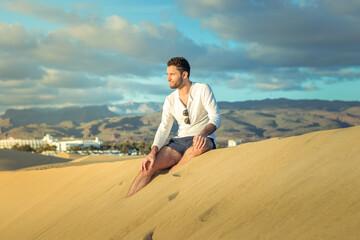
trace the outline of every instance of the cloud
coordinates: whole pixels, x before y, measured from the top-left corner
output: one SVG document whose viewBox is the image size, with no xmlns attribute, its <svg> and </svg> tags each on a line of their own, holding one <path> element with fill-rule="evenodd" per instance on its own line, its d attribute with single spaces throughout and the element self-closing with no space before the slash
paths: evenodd
<svg viewBox="0 0 360 240">
<path fill-rule="evenodd" d="M 341 82 L 358 81 L 360 78 L 360 67 L 340 67 L 318 68 L 309 68 L 285 67 L 283 68 L 265 68 L 250 70 L 243 74 L 234 73 L 230 73 L 223 77 L 224 81 L 229 87 L 234 89 L 249 88 L 254 90 L 269 91 L 277 91 L 281 90 L 290 91 L 296 90 L 307 91 L 311 91 L 320 89 L 319 85 L 334 84 Z"/>
<path fill-rule="evenodd" d="M 29 79 L 37 79 L 41 77 L 43 75 L 44 71 L 40 68 L 36 62 L 28 61 L 25 60 L 18 57 L 9 56 L 7 57 L 0 58 L 0 81 L 16 80 Z"/>
<path fill-rule="evenodd" d="M 6 39 L 2 38 L 0 53 L 0 98 L 2 111 L 9 107 L 56 106 L 102 104 L 117 102 L 124 100 L 125 95 L 128 99 L 140 98 L 144 96 L 161 96 L 170 92 L 164 83 L 160 84 L 155 80 L 147 81 L 145 80 L 154 75 L 159 76 L 159 71 L 165 71 L 165 63 L 161 69 L 156 61 L 147 63 L 134 53 L 126 55 L 119 50 L 114 42 L 102 45 L 100 37 L 97 44 L 89 44 L 70 35 L 67 28 L 52 31 L 46 34 L 34 34 L 18 24 L 11 24 L 1 23 L 0 29 L 4 31 L 13 30 Z M 145 47 L 147 35 L 146 31 L 142 30 L 141 44 Z M 108 29 L 104 29 L 103 38 L 109 37 Z M 99 26 L 96 30 L 102 32 Z M 130 36 L 127 41 L 132 41 Z M 111 47 L 112 43 L 116 47 Z"/>
<path fill-rule="evenodd" d="M 28 107 L 41 106 L 54 107 L 70 105 L 91 105 L 108 104 L 115 101 L 120 101 L 124 99 L 122 93 L 117 89 L 111 89 L 103 87 L 91 88 L 62 88 L 50 87 L 37 82 L 23 80 L 25 81 L 7 82 L 0 82 L 0 101 L 4 112 L 5 108 L 14 106 L 19 107 Z"/>
<path fill-rule="evenodd" d="M 320 84 L 332 84 L 345 81 L 360 81 L 359 73 L 360 55 L 360 33 L 357 28 L 360 24 L 360 2 L 355 0 L 338 1 L 334 0 L 304 0 L 296 1 L 276 0 L 272 1 L 232 0 L 205 1 L 201 0 L 176 1 L 190 17 L 198 19 L 201 23 L 203 28 L 210 30 L 225 41 L 233 41 L 238 44 L 237 50 L 227 49 L 233 53 L 227 56 L 219 53 L 216 64 L 222 64 L 222 58 L 228 67 L 223 76 L 223 82 L 232 88 L 250 88 L 265 91 L 294 90 L 311 91 L 317 89 Z M 233 69 L 229 67 L 233 62 Z M 226 52 L 225 47 L 221 51 Z M 229 56 L 234 57 L 230 61 Z"/>
<path fill-rule="evenodd" d="M 141 95 L 149 95 L 153 97 L 156 96 L 165 96 L 171 93 L 171 91 L 167 82 L 166 79 L 156 78 L 152 79 L 152 78 L 144 80 L 140 80 L 136 78 L 121 78 L 112 76 L 108 78 L 107 88 L 116 89 L 123 95 L 126 96 L 131 99 L 132 99 Z"/>
<path fill-rule="evenodd" d="M 128 57 L 137 59 L 142 63 L 148 64 L 159 63 L 163 63 L 175 55 L 201 55 L 206 54 L 206 49 L 180 33 L 173 24 L 163 24 L 157 25 L 144 21 L 139 24 L 132 24 L 125 19 L 115 15 L 106 18 L 104 21 L 97 25 L 92 25 L 86 24 L 82 25 L 72 26 L 64 30 L 70 37 L 76 39 L 86 46 L 93 48 L 100 49 L 104 51 L 112 51 Z"/>
<path fill-rule="evenodd" d="M 106 85 L 106 80 L 99 77 L 93 76 L 88 76 L 87 74 L 69 71 L 63 71 L 52 69 L 44 69 L 46 74 L 41 81 L 41 84 L 47 86 L 59 88 L 70 88 L 74 89 L 78 88 L 82 89 L 100 87 Z"/>
<path fill-rule="evenodd" d="M 58 90 L 56 89 L 47 88 L 38 84 L 36 81 L 26 80 L 18 80 L 16 81 L 5 81 L 7 82 L 0 81 L 0 99 L 1 105 L 5 107 L 12 106 L 25 106 L 30 105 L 43 104 L 47 102 L 47 98 L 54 96 L 58 94 Z"/>
<path fill-rule="evenodd" d="M 144 73 L 140 66 L 143 64 L 153 67 L 157 65 L 164 65 L 169 58 L 176 56 L 185 56 L 201 67 L 211 62 L 213 57 L 217 57 L 221 56 L 223 60 L 213 67 L 220 67 L 234 68 L 235 62 L 241 60 L 242 51 L 225 49 L 221 47 L 210 45 L 201 45 L 195 42 L 188 36 L 178 31 L 175 25 L 171 23 L 164 23 L 156 24 L 146 21 L 142 21 L 138 24 L 134 24 L 119 16 L 115 15 L 104 18 L 106 19 L 94 18 L 92 21 L 88 20 L 80 21 L 71 20 L 75 24 L 68 24 L 69 13 L 59 8 L 34 1 L 30 2 L 23 0 L 5 4 L 8 9 L 18 12 L 25 12 L 34 16 L 48 20 L 50 19 L 42 12 L 55 8 L 53 16 L 62 16 L 57 18 L 58 22 L 67 25 L 63 28 L 50 32 L 34 51 L 36 55 L 44 61 L 57 64 L 69 63 L 72 67 L 79 66 L 76 70 L 83 70 L 87 66 L 93 69 L 99 69 L 106 64 L 101 64 L 98 68 L 94 68 L 92 62 L 83 62 L 96 58 L 96 54 L 103 58 L 108 58 L 110 65 L 106 70 L 113 74 L 115 71 L 110 72 L 111 63 L 120 62 L 119 66 L 126 66 L 118 71 L 120 72 L 127 70 L 133 75 Z M 134 62 L 139 63 L 137 67 L 137 72 L 133 71 L 134 66 L 128 67 L 129 63 L 133 64 Z M 72 61 L 76 53 L 83 61 Z M 27 7 L 16 7 L 23 4 Z M 238 64 L 235 68 L 239 68 Z"/>
<path fill-rule="evenodd" d="M 6 10 L 28 15 L 58 24 L 56 29 L 49 31 L 41 31 L 37 29 L 27 29 L 19 23 L 11 24 L 0 22 L 0 101 L 3 106 L 58 105 L 111 103 L 127 99 L 161 98 L 170 92 L 164 76 L 166 69 L 166 61 L 175 56 L 186 56 L 192 67 L 192 80 L 206 82 L 216 85 L 224 85 L 232 89 L 245 88 L 264 91 L 295 90 L 309 91 L 318 88 L 320 83 L 331 84 L 341 81 L 355 81 L 360 79 L 359 69 L 360 33 L 357 28 L 360 22 L 358 1 L 312 0 L 288 1 L 283 0 L 265 1 L 241 0 L 186 0 L 177 2 L 188 15 L 199 20 L 205 30 L 210 30 L 223 40 L 232 44 L 202 44 L 193 40 L 192 36 L 180 31 L 174 23 L 168 22 L 156 24 L 148 21 L 142 21 L 136 24 L 118 15 L 114 15 L 101 18 L 99 13 L 93 6 L 79 5 L 73 10 L 68 11 L 39 1 L 18 0 L 2 2 L 1 7 Z"/>
<path fill-rule="evenodd" d="M 353 18 L 359 18 L 360 4 L 360 2 L 356 0 L 349 0 L 343 1 L 329 0 L 331 1 L 325 0 L 320 0 L 318 5 L 319 5 L 325 9 L 326 11 L 334 14 L 339 15 L 345 16 L 350 19 Z"/>
<path fill-rule="evenodd" d="M 11 24 L 7 24 L 2 22 L 0 22 L 0 36 L 1 34 L 0 43 L 0 48 L 4 48 L 16 50 L 22 50 L 33 46 L 36 45 L 36 34 L 29 33 L 23 26 L 18 23 Z"/>
<path fill-rule="evenodd" d="M 33 87 L 38 84 L 37 83 L 33 81 L 25 80 L 12 80 L 8 81 L 0 81 L 0 93 L 3 94 L 7 93 L 9 94 L 13 94 L 14 92 L 15 91 L 19 89 L 28 89 Z"/>
<path fill-rule="evenodd" d="M 215 31 L 222 39 L 233 39 L 240 43 L 248 44 L 247 57 L 252 60 L 271 66 L 311 66 L 315 67 L 347 65 L 358 65 L 360 61 L 360 56 L 354 53 L 360 51 L 360 32 L 356 29 L 360 22 L 360 15 L 354 14 L 360 10 L 358 1 L 351 0 L 341 1 L 331 0 L 297 1 L 273 0 L 275 1 L 228 0 L 216 1 L 216 3 L 199 0 L 177 1 L 189 15 L 200 20 L 203 27 Z"/>
<path fill-rule="evenodd" d="M 38 1 L 30 0 L 17 0 L 15 1 L 7 1 L 2 4 L 2 7 L 7 10 L 25 14 L 38 17 L 54 23 L 67 24 L 67 25 L 80 24 L 86 22 L 93 22 L 96 18 L 92 14 L 93 18 L 79 16 L 81 15 L 74 11 L 70 12 L 65 11 L 61 8 L 42 3 Z"/>
<path fill-rule="evenodd" d="M 37 47 L 31 50 L 31 54 L 45 65 L 49 67 L 56 67 L 76 71 L 82 71 L 101 75 L 114 74 L 120 74 L 125 75 L 129 74 L 143 76 L 151 72 L 145 67 L 140 65 L 136 59 L 125 56 L 119 53 L 87 46 L 83 43 L 60 31 L 50 32 L 45 40 L 40 43 Z"/>
</svg>

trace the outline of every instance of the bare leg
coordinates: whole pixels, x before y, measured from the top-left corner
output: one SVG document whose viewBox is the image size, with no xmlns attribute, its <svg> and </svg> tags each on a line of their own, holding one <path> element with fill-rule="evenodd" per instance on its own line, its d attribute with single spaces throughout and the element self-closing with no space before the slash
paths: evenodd
<svg viewBox="0 0 360 240">
<path fill-rule="evenodd" d="M 141 170 L 135 179 L 126 197 L 130 197 L 131 196 L 142 189 L 143 188 L 150 182 L 152 175 L 158 171 L 159 170 L 168 168 L 172 166 L 173 166 L 179 162 L 182 156 L 181 154 L 174 150 L 169 147 L 165 146 L 166 147 L 161 148 L 159 152 L 156 155 L 155 161 L 153 167 L 146 170 Z"/>
<path fill-rule="evenodd" d="M 193 158 L 202 154 L 214 148 L 213 143 L 209 138 L 206 138 L 206 142 L 203 144 L 198 144 L 194 141 L 193 145 L 186 151 L 181 159 L 175 166 L 171 168 L 170 172 L 172 172 L 174 171 L 186 163 L 192 160 L 192 158 Z"/>
</svg>

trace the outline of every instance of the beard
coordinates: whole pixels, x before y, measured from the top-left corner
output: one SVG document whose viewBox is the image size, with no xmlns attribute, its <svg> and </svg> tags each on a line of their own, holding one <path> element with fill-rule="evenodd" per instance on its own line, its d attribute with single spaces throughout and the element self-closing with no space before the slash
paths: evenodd
<svg viewBox="0 0 360 240">
<path fill-rule="evenodd" d="M 178 88 L 182 85 L 183 81 L 183 78 L 181 77 L 172 85 L 170 85 L 171 90 L 172 89 L 176 89 Z"/>
</svg>

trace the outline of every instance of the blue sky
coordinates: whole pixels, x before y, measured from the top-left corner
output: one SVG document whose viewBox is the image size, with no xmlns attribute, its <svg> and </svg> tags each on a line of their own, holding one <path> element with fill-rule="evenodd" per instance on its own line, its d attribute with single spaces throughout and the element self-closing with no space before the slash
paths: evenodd
<svg viewBox="0 0 360 240">
<path fill-rule="evenodd" d="M 360 2 L 356 0 L 287 0 L 211 0 L 111 1 L 107 0 L 75 1 L 6 0 L 0 2 L 0 113 L 9 108 L 56 107 L 79 105 L 115 104 L 133 101 L 139 102 L 154 101 L 162 102 L 171 91 L 166 80 L 166 61 L 173 56 L 185 56 L 191 64 L 191 81 L 209 83 L 218 101 L 238 101 L 274 98 L 342 100 L 360 100 L 360 32 L 357 28 L 360 24 Z"/>
</svg>

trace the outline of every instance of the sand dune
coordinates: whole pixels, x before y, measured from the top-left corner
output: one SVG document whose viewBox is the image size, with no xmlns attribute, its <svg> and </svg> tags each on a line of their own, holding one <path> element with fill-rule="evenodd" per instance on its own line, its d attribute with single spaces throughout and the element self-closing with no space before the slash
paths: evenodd
<svg viewBox="0 0 360 240">
<path fill-rule="evenodd" d="M 84 156 L 78 159 L 76 159 L 72 162 L 82 162 L 93 163 L 106 162 L 117 161 L 121 161 L 133 159 L 137 159 L 144 156 L 130 156 L 132 155 L 126 156 L 110 155 L 104 154 L 100 154 L 102 155 L 92 155 Z"/>
<path fill-rule="evenodd" d="M 0 171 L 15 170 L 29 167 L 42 165 L 47 164 L 51 164 L 67 162 L 70 160 L 68 159 L 58 157 L 44 156 L 46 155 L 36 154 L 27 152 L 17 151 L 6 149 L 0 149 Z"/>
<path fill-rule="evenodd" d="M 350 128 L 312 133 L 300 136 L 245 144 L 237 147 L 211 151 L 195 159 L 175 172 L 157 176 L 145 189 L 128 199 L 124 197 L 138 171 L 141 159 L 137 160 L 91 164 L 79 166 L 41 170 L 0 172 L 0 239 L 242 239 L 246 240 L 259 239 L 358 239 L 360 235 L 360 152 L 359 142 L 360 126 Z"/>
<path fill-rule="evenodd" d="M 61 153 L 56 154 L 55 157 L 57 157 L 69 159 L 74 159 L 72 160 L 82 158 L 83 156 L 79 154 L 73 153 L 59 152 Z"/>
</svg>

